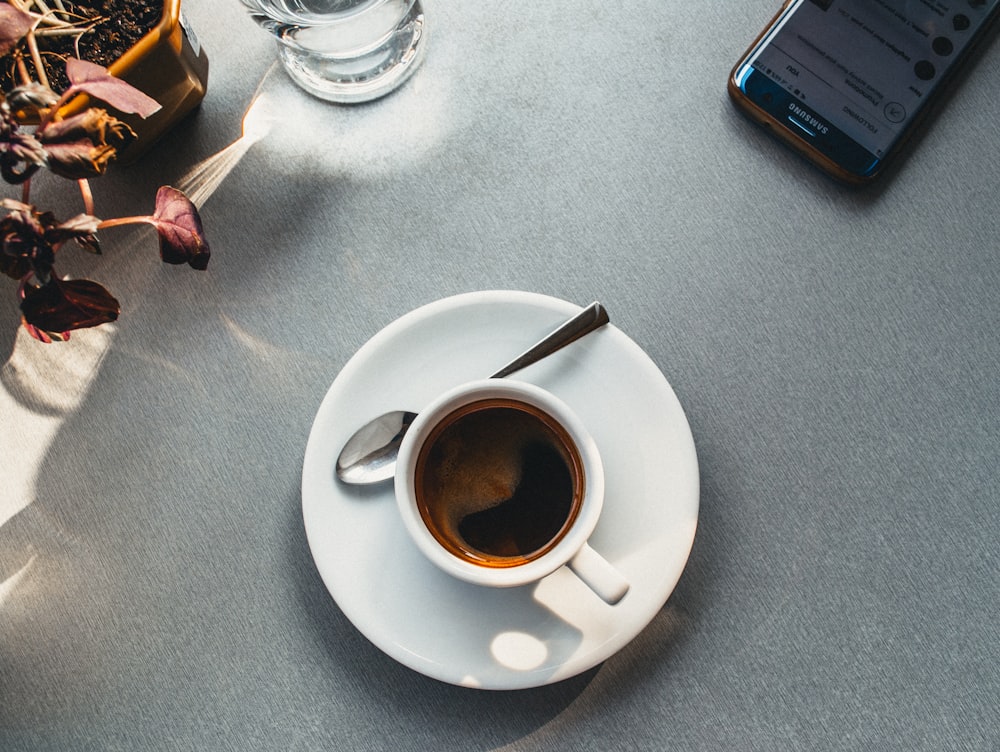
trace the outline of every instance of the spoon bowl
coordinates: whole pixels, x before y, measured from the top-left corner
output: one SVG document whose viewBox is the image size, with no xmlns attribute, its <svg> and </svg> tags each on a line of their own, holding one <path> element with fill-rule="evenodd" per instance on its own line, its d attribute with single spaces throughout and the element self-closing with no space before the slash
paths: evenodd
<svg viewBox="0 0 1000 752">
<path fill-rule="evenodd" d="M 397 454 L 404 435 L 418 414 L 407 411 L 390 411 L 367 423 L 351 436 L 343 448 L 337 461 L 336 468 L 337 477 L 348 484 L 359 484 L 374 483 L 390 479 L 394 474 Z"/>
</svg>

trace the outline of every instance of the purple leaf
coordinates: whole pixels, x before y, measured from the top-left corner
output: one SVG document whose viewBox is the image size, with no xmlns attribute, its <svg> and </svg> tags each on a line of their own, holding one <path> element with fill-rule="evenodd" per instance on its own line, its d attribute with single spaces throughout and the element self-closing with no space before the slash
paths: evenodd
<svg viewBox="0 0 1000 752">
<path fill-rule="evenodd" d="M 66 74 L 71 83 L 72 90 L 86 93 L 107 103 L 121 112 L 138 114 L 142 118 L 148 117 L 161 109 L 160 104 L 153 99 L 121 79 L 114 77 L 105 67 L 77 58 L 68 58 L 66 62 Z"/>
<path fill-rule="evenodd" d="M 33 336 L 43 341 L 67 339 L 67 331 L 96 326 L 116 320 L 120 312 L 120 304 L 101 284 L 88 280 L 58 280 L 54 274 L 48 284 L 28 289 L 20 305 L 26 327 Z"/>
<path fill-rule="evenodd" d="M 5 55 L 12 50 L 34 25 L 34 21 L 31 16 L 7 3 L 2 3 L 0 7 L 0 56 Z"/>
<path fill-rule="evenodd" d="M 151 220 L 159 233 L 161 258 L 164 262 L 174 264 L 186 263 L 198 270 L 206 270 L 210 256 L 210 249 L 204 234 L 201 219 L 195 206 L 181 191 L 169 186 L 163 186 L 158 190 L 156 198 L 156 208 Z"/>
</svg>

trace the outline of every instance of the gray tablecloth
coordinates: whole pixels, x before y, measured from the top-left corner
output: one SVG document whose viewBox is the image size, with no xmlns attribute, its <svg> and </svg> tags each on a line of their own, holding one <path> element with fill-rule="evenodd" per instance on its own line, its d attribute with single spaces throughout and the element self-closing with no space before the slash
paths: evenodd
<svg viewBox="0 0 1000 752">
<path fill-rule="evenodd" d="M 0 745 L 1 750 L 784 750 L 995 750 L 1000 747 L 998 595 L 1000 343 L 997 71 L 1000 49 L 993 44 L 901 167 L 876 190 L 850 191 L 819 175 L 731 109 L 723 88 L 732 63 L 776 9 L 775 0 L 717 4 L 646 0 L 630 3 L 426 2 L 431 37 L 426 62 L 402 91 L 373 104 L 348 109 L 309 99 L 276 68 L 273 43 L 233 1 L 185 0 L 184 11 L 212 59 L 210 91 L 199 113 L 172 132 L 144 161 L 94 183 L 101 216 L 146 213 L 161 182 L 187 186 L 200 200 L 214 255 L 207 273 L 160 265 L 152 234 L 108 230 L 104 256 L 82 258 L 67 270 L 102 280 L 123 303 L 120 322 L 44 347 L 19 335 L 13 285 L 0 309 L 2 484 L 0 488 Z M 366 640 L 343 615 L 315 571 L 303 528 L 299 484 L 304 447 L 319 401 L 343 364 L 375 331 L 422 304 L 453 294 L 489 288 L 536 291 L 582 304 L 597 299 L 664 372 L 687 412 L 700 461 L 701 519 L 688 566 L 666 606 L 634 641 L 598 667 L 554 685 L 514 692 L 484 692 L 441 684 L 395 662 Z M 34 194 L 72 201 L 71 190 L 47 183 Z"/>
</svg>

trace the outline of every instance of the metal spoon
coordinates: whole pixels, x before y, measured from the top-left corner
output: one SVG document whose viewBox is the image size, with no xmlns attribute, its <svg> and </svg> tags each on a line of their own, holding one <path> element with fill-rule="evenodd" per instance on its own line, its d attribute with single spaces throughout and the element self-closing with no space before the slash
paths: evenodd
<svg viewBox="0 0 1000 752">
<path fill-rule="evenodd" d="M 416 413 L 404 411 L 393 411 L 381 415 L 360 428 L 346 443 L 336 463 L 336 476 L 344 482 L 351 484 L 370 484 L 390 479 L 394 474 L 397 454 L 404 435 L 416 417 Z M 599 302 L 593 302 L 517 358 L 495 373 L 489 378 L 503 378 L 542 359 L 609 322 L 607 311 Z"/>
</svg>

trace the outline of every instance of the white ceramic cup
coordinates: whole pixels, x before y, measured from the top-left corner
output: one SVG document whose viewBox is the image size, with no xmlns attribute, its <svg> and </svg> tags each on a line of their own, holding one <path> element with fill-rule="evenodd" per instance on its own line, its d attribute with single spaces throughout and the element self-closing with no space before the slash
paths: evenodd
<svg viewBox="0 0 1000 752">
<path fill-rule="evenodd" d="M 444 393 L 423 409 L 406 433 L 399 451 L 395 477 L 396 499 L 406 530 L 423 554 L 444 571 L 462 580 L 484 586 L 507 587 L 526 585 L 537 581 L 566 565 L 603 600 L 612 605 L 621 601 L 630 585 L 618 571 L 589 545 L 588 540 L 596 527 L 604 502 L 604 474 L 602 461 L 595 442 L 577 415 L 559 398 L 535 385 L 508 379 L 485 379 L 464 384 Z M 486 399 L 511 400 L 529 405 L 551 417 L 564 431 L 580 457 L 579 482 L 582 486 L 582 494 L 576 515 L 550 548 L 536 557 L 510 566 L 491 566 L 477 563 L 452 552 L 431 532 L 421 513 L 417 498 L 416 479 L 417 462 L 423 447 L 441 421 L 463 406 Z"/>
</svg>

